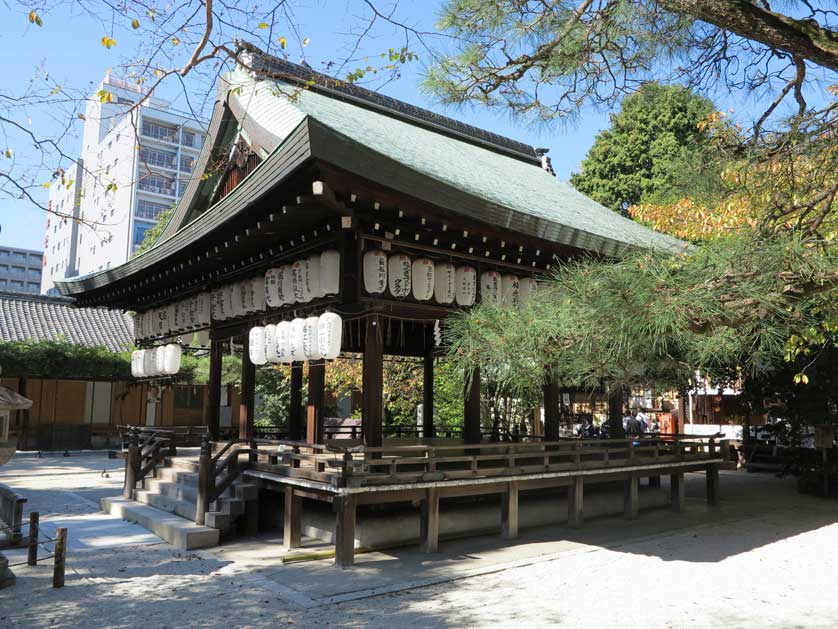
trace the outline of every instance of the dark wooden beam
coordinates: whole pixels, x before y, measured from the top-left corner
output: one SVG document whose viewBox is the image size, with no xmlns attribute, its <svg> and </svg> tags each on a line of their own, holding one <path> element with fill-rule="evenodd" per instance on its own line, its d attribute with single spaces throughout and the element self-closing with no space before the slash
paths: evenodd
<svg viewBox="0 0 838 629">
<path fill-rule="evenodd" d="M 676 512 L 680 512 L 684 510 L 685 502 L 685 490 L 684 475 L 683 471 L 681 471 L 670 474 L 670 501 L 671 509 Z"/>
<path fill-rule="evenodd" d="M 581 527 L 584 521 L 584 477 L 578 476 L 573 479 L 572 483 L 568 489 L 568 498 L 567 502 L 568 512 L 568 525 L 573 528 L 577 528 Z"/>
<path fill-rule="evenodd" d="M 430 342 L 424 357 L 423 374 L 423 415 L 422 434 L 423 438 L 431 438 L 435 436 L 434 425 L 434 358 L 432 330 L 430 331 Z"/>
<path fill-rule="evenodd" d="M 248 339 L 245 337 L 238 340 L 243 344 L 241 382 L 241 396 L 239 418 L 239 439 L 250 440 L 254 435 L 253 431 L 254 423 L 255 399 L 255 366 L 250 359 L 248 349 Z"/>
<path fill-rule="evenodd" d="M 557 384 L 553 378 L 549 376 L 543 388 L 544 410 L 544 436 L 546 441 L 556 441 L 559 439 L 560 417 L 560 392 Z"/>
<path fill-rule="evenodd" d="M 219 440 L 220 428 L 220 410 L 222 378 L 223 345 L 221 341 L 215 341 L 211 343 L 210 351 L 208 405 L 205 422 L 209 430 L 210 438 L 215 441 Z"/>
<path fill-rule="evenodd" d="M 478 444 L 481 440 L 481 416 L 480 393 L 481 382 L 479 366 L 473 370 L 470 378 L 468 378 L 465 384 L 464 399 L 464 419 L 463 434 L 464 442 L 468 444 Z"/>
<path fill-rule="evenodd" d="M 283 549 L 288 550 L 299 547 L 301 543 L 302 500 L 300 496 L 296 494 L 294 488 L 286 485 L 284 488 L 284 514 L 283 518 L 284 522 L 283 535 Z"/>
<path fill-rule="evenodd" d="M 325 360 L 309 361 L 308 384 L 308 395 L 306 439 L 308 443 L 317 444 L 323 444 L 323 412 L 325 388 Z"/>
<path fill-rule="evenodd" d="M 432 487 L 425 490 L 425 497 L 421 504 L 420 519 L 421 548 L 424 553 L 434 553 L 438 551 L 439 533 L 439 489 L 436 487 Z"/>
<path fill-rule="evenodd" d="M 291 364 L 290 386 L 290 394 L 288 414 L 288 436 L 289 440 L 297 441 L 301 440 L 303 435 L 302 408 L 303 364 L 299 362 L 295 362 Z"/>
<path fill-rule="evenodd" d="M 514 539 L 518 537 L 519 520 L 518 511 L 519 486 L 517 481 L 511 481 L 508 485 L 507 491 L 502 493 L 502 510 L 501 514 L 502 524 L 502 537 L 506 539 Z"/>
<path fill-rule="evenodd" d="M 342 568 L 354 565 L 354 551 L 356 516 L 356 496 L 351 494 L 343 496 L 336 497 L 333 504 L 336 516 L 335 535 L 335 565 Z"/>
<path fill-rule="evenodd" d="M 364 442 L 368 447 L 382 447 L 383 399 L 383 332 L 381 328 L 381 319 L 376 316 L 367 317 L 364 349 L 362 379 L 362 387 L 363 403 L 362 407 Z"/>
</svg>

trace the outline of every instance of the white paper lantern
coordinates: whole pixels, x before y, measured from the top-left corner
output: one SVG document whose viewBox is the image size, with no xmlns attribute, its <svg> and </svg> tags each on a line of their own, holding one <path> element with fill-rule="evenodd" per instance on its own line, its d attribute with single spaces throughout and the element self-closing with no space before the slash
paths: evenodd
<svg viewBox="0 0 838 629">
<path fill-rule="evenodd" d="M 166 374 L 166 357 L 165 346 L 154 347 L 155 367 L 155 375 L 161 375 Z"/>
<path fill-rule="evenodd" d="M 162 351 L 163 357 L 163 373 L 170 375 L 178 374 L 180 368 L 182 351 L 181 346 L 173 343 L 165 346 Z"/>
<path fill-rule="evenodd" d="M 502 303 L 504 306 L 518 308 L 520 301 L 520 282 L 517 276 L 509 274 L 504 274 L 501 281 L 502 291 Z"/>
<path fill-rule="evenodd" d="M 277 326 L 273 324 L 269 324 L 265 326 L 265 350 L 266 360 L 271 363 L 275 363 L 279 362 L 276 349 L 276 332 Z"/>
<path fill-rule="evenodd" d="M 162 336 L 168 334 L 169 330 L 168 321 L 168 309 L 164 307 L 156 309 L 156 323 L 157 323 L 155 332 L 157 336 Z"/>
<path fill-rule="evenodd" d="M 410 294 L 412 286 L 412 264 L 410 259 L 407 255 L 401 254 L 393 254 L 388 259 L 388 284 L 391 295 L 398 298 L 406 297 Z"/>
<path fill-rule="evenodd" d="M 256 365 L 262 365 L 267 362 L 265 344 L 265 327 L 257 326 L 252 328 L 249 333 L 249 356 L 252 363 Z"/>
<path fill-rule="evenodd" d="M 132 323 L 133 329 L 133 335 L 135 342 L 140 340 L 144 338 L 142 330 L 143 320 L 143 315 L 140 313 L 135 313 L 133 317 Z"/>
<path fill-rule="evenodd" d="M 288 344 L 289 348 L 289 355 L 292 361 L 305 361 L 304 348 L 304 330 L 305 320 L 300 318 L 295 318 L 290 323 Z"/>
<path fill-rule="evenodd" d="M 279 268 L 279 272 L 277 290 L 278 299 L 283 305 L 288 304 L 293 304 L 296 300 L 294 290 L 293 274 L 292 265 L 284 265 Z"/>
<path fill-rule="evenodd" d="M 269 268 L 265 274 L 265 296 L 266 306 L 275 308 L 282 306 L 284 302 L 280 299 L 279 292 L 279 286 L 280 268 Z"/>
<path fill-rule="evenodd" d="M 211 316 L 213 320 L 219 321 L 224 320 L 225 316 L 224 307 L 224 288 L 214 288 L 211 293 L 212 297 L 211 301 L 212 305 L 212 309 Z"/>
<path fill-rule="evenodd" d="M 477 271 L 472 267 L 466 266 L 456 268 L 456 300 L 457 304 L 464 307 L 468 307 L 474 305 L 476 299 L 477 289 Z"/>
<path fill-rule="evenodd" d="M 533 294 L 537 289 L 537 283 L 535 279 L 531 277 L 526 277 L 524 278 L 520 278 L 520 289 L 519 300 L 521 304 L 525 303 Z"/>
<path fill-rule="evenodd" d="M 321 296 L 335 295 L 339 292 L 340 284 L 340 254 L 338 250 L 331 249 L 323 251 L 320 255 L 320 290 Z"/>
<path fill-rule="evenodd" d="M 311 296 L 306 289 L 306 260 L 297 260 L 291 266 L 291 275 L 292 289 L 294 297 L 294 301 L 298 303 L 304 303 L 310 301 Z"/>
<path fill-rule="evenodd" d="M 182 300 L 174 303 L 174 316 L 171 328 L 174 331 L 180 331 L 185 329 L 188 316 L 188 300 Z"/>
<path fill-rule="evenodd" d="M 195 341 L 198 347 L 205 348 L 209 347 L 210 343 L 209 332 L 210 331 L 205 329 L 197 332 L 195 336 Z"/>
<path fill-rule="evenodd" d="M 303 354 L 306 360 L 316 360 L 321 358 L 319 347 L 319 317 L 313 316 L 305 319 L 303 329 Z"/>
<path fill-rule="evenodd" d="M 292 360 L 290 350 L 290 335 L 291 323 L 288 321 L 281 321 L 276 327 L 275 351 L 278 361 L 284 363 L 290 363 Z"/>
<path fill-rule="evenodd" d="M 434 297 L 437 303 L 444 304 L 452 303 L 455 297 L 456 287 L 456 271 L 453 264 L 445 262 L 435 264 Z"/>
<path fill-rule="evenodd" d="M 435 285 L 435 268 L 432 260 L 425 258 L 420 258 L 413 261 L 411 273 L 412 275 L 412 293 L 414 298 L 420 301 L 425 301 L 429 300 L 433 297 Z"/>
<path fill-rule="evenodd" d="M 315 299 L 323 296 L 320 285 L 320 254 L 314 254 L 305 260 L 304 274 L 306 286 L 306 292 L 311 295 L 311 299 Z"/>
<path fill-rule="evenodd" d="M 232 282 L 226 286 L 225 295 L 225 308 L 230 308 L 226 310 L 228 319 L 240 316 L 240 306 L 241 302 L 239 285 L 235 282 Z"/>
<path fill-rule="evenodd" d="M 342 321 L 340 316 L 332 312 L 327 312 L 319 317 L 318 328 L 318 338 L 319 352 L 322 358 L 329 360 L 337 358 L 340 352 L 342 339 Z"/>
<path fill-rule="evenodd" d="M 177 303 L 172 303 L 165 306 L 166 314 L 166 325 L 163 334 L 166 335 L 170 334 L 172 332 L 176 331 L 177 307 Z"/>
<path fill-rule="evenodd" d="M 266 303 L 265 294 L 265 277 L 260 275 L 249 280 L 250 295 L 249 296 L 249 305 L 251 309 L 251 312 L 264 312 Z"/>
<path fill-rule="evenodd" d="M 143 360 L 142 369 L 143 377 L 153 377 L 155 373 L 156 366 L 154 352 L 152 348 L 147 350 L 143 350 Z"/>
<path fill-rule="evenodd" d="M 238 317 L 245 315 L 249 312 L 250 297 L 250 290 L 249 281 L 245 280 L 243 281 L 235 282 L 235 291 L 233 296 L 234 300 L 233 305 L 233 313 Z"/>
<path fill-rule="evenodd" d="M 131 369 L 132 377 L 138 378 L 142 377 L 142 350 L 134 350 L 131 355 Z"/>
<path fill-rule="evenodd" d="M 365 291 L 370 294 L 379 294 L 384 292 L 387 287 L 387 275 L 388 269 L 387 256 L 383 251 L 377 250 L 373 250 L 364 254 L 363 261 L 363 271 Z"/>
<path fill-rule="evenodd" d="M 196 325 L 201 326 L 206 326 L 210 325 L 211 319 L 211 311 L 212 307 L 211 300 L 211 294 L 208 292 L 203 292 L 196 296 L 196 312 L 197 320 Z"/>
<path fill-rule="evenodd" d="M 481 276 L 481 302 L 490 305 L 500 305 L 502 293 L 501 294 L 502 285 L 501 274 L 495 271 L 486 271 Z"/>
</svg>

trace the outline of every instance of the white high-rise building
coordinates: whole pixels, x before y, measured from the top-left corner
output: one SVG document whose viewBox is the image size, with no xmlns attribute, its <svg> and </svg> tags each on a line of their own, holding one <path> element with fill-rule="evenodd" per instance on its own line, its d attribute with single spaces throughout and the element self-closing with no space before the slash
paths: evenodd
<svg viewBox="0 0 838 629">
<path fill-rule="evenodd" d="M 64 176 L 65 184 L 54 180 L 50 190 L 50 203 L 55 209 L 78 218 L 79 221 L 49 216 L 45 241 L 45 261 L 41 284 L 41 293 L 54 293 L 55 281 L 78 275 L 84 275 L 119 265 L 131 257 L 147 230 L 155 224 L 159 213 L 169 208 L 179 199 L 190 178 L 204 139 L 204 129 L 200 122 L 171 108 L 169 103 L 159 98 L 151 98 L 138 105 L 143 95 L 141 87 L 107 75 L 88 101 L 85 114 L 81 163 Z"/>
</svg>

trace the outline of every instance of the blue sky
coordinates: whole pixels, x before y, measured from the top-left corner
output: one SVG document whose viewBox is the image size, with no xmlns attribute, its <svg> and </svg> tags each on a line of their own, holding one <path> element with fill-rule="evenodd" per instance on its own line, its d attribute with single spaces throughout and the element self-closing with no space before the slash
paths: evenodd
<svg viewBox="0 0 838 629">
<path fill-rule="evenodd" d="M 113 32 L 119 44 L 107 51 L 100 42 L 111 26 L 79 13 L 72 3 L 57 3 L 56 11 L 44 15 L 44 25 L 39 28 L 29 24 L 23 5 L 0 3 L 0 51 L 0 76 L 4 76 L 0 93 L 19 94 L 37 72 L 48 72 L 51 79 L 79 92 L 90 94 L 107 70 L 136 55 L 141 31 L 133 31 L 127 23 Z M 422 59 L 406 66 L 401 79 L 383 86 L 381 92 L 539 147 L 547 147 L 558 177 L 565 179 L 576 170 L 590 147 L 597 132 L 608 125 L 608 112 L 584 109 L 574 121 L 535 129 L 502 113 L 478 108 L 452 110 L 441 107 L 420 91 L 419 86 L 427 57 L 425 51 L 415 46 Z M 362 0 L 291 0 L 301 37 L 308 37 L 311 43 L 304 49 L 308 60 L 315 69 L 326 60 L 345 57 L 347 45 L 355 39 L 347 31 L 363 24 L 358 18 L 363 6 Z M 24 201 L 0 197 L 0 244 L 36 249 L 42 249 L 46 214 Z M 441 0 L 401 0 L 397 15 L 401 21 L 422 30 L 431 30 Z M 365 54 L 375 59 L 381 51 L 402 45 L 403 35 L 391 27 L 384 26 L 374 31 L 356 55 L 361 66 Z M 46 136 L 54 135 L 66 122 L 53 107 L 43 107 L 25 112 L 32 129 Z M 744 99 L 740 96 L 714 95 L 720 109 L 734 108 L 740 116 L 752 116 L 761 103 L 759 93 Z M 14 147 L 16 159 L 34 159 L 36 152 L 24 145 Z M 158 95 L 174 100 L 176 106 L 186 109 L 186 101 L 170 88 Z M 63 146 L 68 153 L 78 155 L 81 143 L 78 134 Z M 295 50 L 289 32 L 289 59 L 298 62 L 300 50 Z M 43 171 L 43 181 L 49 180 L 49 171 Z M 38 189 L 44 201 L 48 191 Z M 80 122 L 75 131 L 80 134 Z M 381 0 L 380 7 L 389 0 Z"/>
<path fill-rule="evenodd" d="M 20 8 L 0 3 L 0 49 L 15 53 L 0 55 L 0 72 L 7 93 L 23 90 L 39 68 L 63 85 L 88 92 L 101 80 L 108 68 L 115 67 L 132 53 L 137 43 L 128 30 L 117 36 L 118 45 L 107 52 L 100 42 L 103 32 L 102 25 L 80 14 L 74 14 L 66 3 L 59 11 L 45 15 L 42 28 L 31 26 Z M 555 169 L 560 177 L 567 178 L 578 166 L 591 144 L 597 131 L 608 125 L 606 112 L 585 111 L 573 125 L 557 125 L 549 129 L 533 129 L 514 121 L 507 115 L 473 108 L 453 110 L 438 106 L 418 89 L 423 69 L 421 60 L 408 65 L 400 79 L 383 87 L 381 92 L 540 147 L 549 147 Z M 311 40 L 305 54 L 313 66 L 341 54 L 343 45 L 351 39 L 346 35 L 347 27 L 358 13 L 357 4 L 336 0 L 322 0 L 302 3 L 296 11 L 301 33 Z M 0 197 L 0 244 L 42 250 L 46 214 L 24 201 Z M 438 1 L 402 2 L 400 17 L 411 24 L 431 30 Z M 49 107 L 26 111 L 32 129 L 44 133 L 56 133 L 65 120 L 54 116 Z M 392 46 L 399 47 L 402 42 L 397 34 L 383 27 L 377 36 L 367 41 L 367 52 L 372 56 Z M 66 143 L 67 151 L 76 155 L 81 149 L 80 137 Z M 15 146 L 17 157 L 26 157 L 27 146 Z M 184 100 L 175 98 L 176 104 L 186 107 Z M 46 203 L 47 191 L 42 190 L 42 199 Z M 163 96 L 174 97 L 175 93 L 170 90 Z M 44 171 L 44 182 L 50 174 Z"/>
</svg>

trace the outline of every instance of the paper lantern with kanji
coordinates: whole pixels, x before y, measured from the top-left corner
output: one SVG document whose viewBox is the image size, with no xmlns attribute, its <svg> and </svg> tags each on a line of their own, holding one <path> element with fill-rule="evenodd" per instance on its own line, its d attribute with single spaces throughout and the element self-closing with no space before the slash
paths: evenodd
<svg viewBox="0 0 838 629">
<path fill-rule="evenodd" d="M 252 312 L 264 312 L 266 303 L 265 290 L 265 279 L 263 275 L 259 275 L 249 280 L 250 293 L 248 301 Z"/>
<path fill-rule="evenodd" d="M 277 286 L 277 294 L 279 302 L 283 305 L 293 304 L 296 300 L 294 292 L 294 281 L 292 269 L 292 265 L 288 264 L 279 267 L 278 281 Z"/>
<path fill-rule="evenodd" d="M 403 254 L 393 254 L 388 259 L 388 283 L 390 294 L 394 297 L 401 298 L 409 295 L 412 287 L 412 263 L 409 257 Z"/>
<path fill-rule="evenodd" d="M 265 327 L 257 326 L 252 328 L 249 333 L 249 342 L 248 347 L 250 360 L 255 365 L 262 365 L 267 362 L 265 346 Z"/>
<path fill-rule="evenodd" d="M 509 274 L 504 274 L 501 279 L 502 295 L 502 305 L 509 307 L 518 307 L 520 300 L 520 282 L 517 276 Z"/>
<path fill-rule="evenodd" d="M 303 354 L 306 360 L 316 360 L 321 358 L 319 347 L 319 317 L 313 316 L 305 319 L 303 329 Z"/>
<path fill-rule="evenodd" d="M 211 309 L 212 305 L 211 300 L 211 294 L 208 292 L 203 292 L 196 296 L 196 311 L 197 321 L 196 325 L 202 326 L 206 326 L 210 325 L 211 319 Z"/>
<path fill-rule="evenodd" d="M 363 259 L 363 275 L 365 291 L 370 294 L 381 294 L 387 289 L 387 275 L 388 269 L 387 260 L 387 256 L 383 251 L 377 250 L 373 250 L 365 253 Z"/>
<path fill-rule="evenodd" d="M 305 320 L 300 318 L 296 318 L 291 321 L 289 333 L 289 350 L 291 361 L 305 361 L 304 348 L 304 330 Z"/>
<path fill-rule="evenodd" d="M 481 302 L 485 304 L 500 306 L 502 294 L 501 289 L 502 287 L 501 274 L 495 271 L 487 271 L 481 274 Z"/>
<path fill-rule="evenodd" d="M 306 260 L 297 260 L 291 266 L 291 276 L 292 290 L 294 298 L 294 302 L 299 303 L 304 303 L 310 301 L 311 296 L 306 287 Z"/>
<path fill-rule="evenodd" d="M 166 373 L 166 359 L 165 346 L 159 346 L 154 348 L 155 364 L 155 375 L 162 375 Z"/>
<path fill-rule="evenodd" d="M 154 351 L 151 349 L 143 350 L 143 363 L 142 367 L 143 377 L 151 377 L 155 375 L 156 362 L 155 361 Z"/>
<path fill-rule="evenodd" d="M 440 262 L 435 265 L 434 298 L 438 304 L 449 304 L 453 302 L 456 294 L 456 270 L 453 264 L 449 262 Z"/>
<path fill-rule="evenodd" d="M 327 312 L 319 317 L 318 328 L 318 336 L 319 352 L 322 358 L 329 360 L 337 358 L 340 352 L 342 339 L 342 320 L 340 316 L 333 312 Z"/>
<path fill-rule="evenodd" d="M 134 350 L 131 355 L 131 369 L 132 377 L 139 378 L 143 377 L 142 367 L 143 365 L 143 354 L 142 350 Z"/>
<path fill-rule="evenodd" d="M 419 258 L 413 261 L 411 273 L 412 277 L 412 289 L 413 297 L 420 301 L 428 301 L 433 297 L 435 285 L 435 267 L 432 260 L 425 258 Z"/>
<path fill-rule="evenodd" d="M 456 274 L 456 300 L 457 304 L 464 307 L 473 306 L 476 300 L 477 288 L 477 273 L 474 267 L 467 266 L 457 267 Z"/>
<path fill-rule="evenodd" d="M 265 326 L 265 353 L 267 362 L 274 363 L 279 362 L 276 349 L 276 332 L 277 326 L 273 324 L 269 324 Z"/>
<path fill-rule="evenodd" d="M 305 259 L 304 275 L 306 286 L 306 292 L 310 295 L 310 299 L 314 299 L 322 297 L 320 282 L 320 254 L 315 254 Z"/>
<path fill-rule="evenodd" d="M 331 249 L 323 251 L 320 255 L 320 290 L 321 296 L 326 296 L 335 295 L 339 292 L 340 286 L 340 254 L 338 250 Z"/>
<path fill-rule="evenodd" d="M 282 321 L 276 325 L 276 332 L 275 351 L 278 361 L 282 363 L 290 363 L 292 360 L 290 350 L 290 333 L 291 323 L 288 321 Z"/>
</svg>

